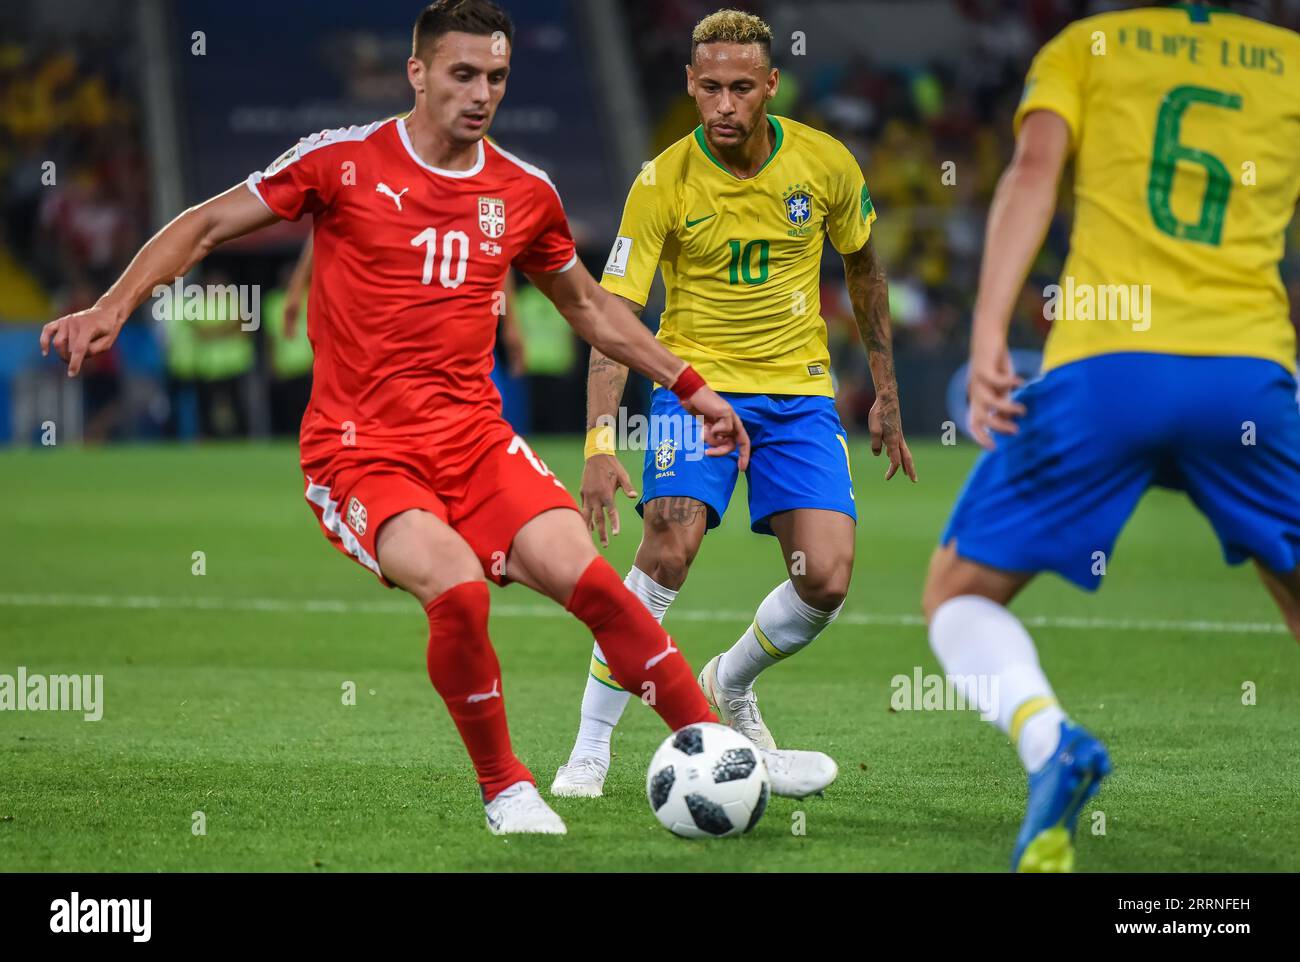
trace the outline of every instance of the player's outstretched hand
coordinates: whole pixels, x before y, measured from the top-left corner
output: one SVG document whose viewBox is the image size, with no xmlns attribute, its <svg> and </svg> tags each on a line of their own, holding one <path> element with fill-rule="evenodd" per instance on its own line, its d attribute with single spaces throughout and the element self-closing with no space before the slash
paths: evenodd
<svg viewBox="0 0 1300 962">
<path fill-rule="evenodd" d="M 1025 406 L 1011 399 L 1011 393 L 1024 382 L 1016 375 L 1008 352 L 1004 349 L 991 360 L 973 357 L 970 364 L 968 394 L 969 399 L 968 426 L 973 437 L 983 448 L 992 449 L 996 444 L 990 432 L 1014 434 L 1019 431 L 1014 419 L 1025 414 Z"/>
<path fill-rule="evenodd" d="M 879 456 L 883 450 L 887 451 L 890 463 L 885 476 L 886 481 L 891 480 L 900 467 L 913 483 L 917 480 L 913 459 L 902 432 L 898 398 L 893 394 L 877 396 L 869 412 L 869 427 L 872 439 L 872 451 L 874 456 Z"/>
<path fill-rule="evenodd" d="M 85 357 L 104 353 L 112 346 L 122 325 L 117 312 L 96 306 L 60 318 L 48 323 L 43 327 L 40 339 L 42 354 L 48 356 L 51 344 L 68 366 L 68 377 L 78 375 Z"/>
<path fill-rule="evenodd" d="M 709 445 L 705 453 L 710 456 L 726 455 L 735 450 L 739 452 L 738 470 L 743 471 L 747 469 L 750 452 L 750 440 L 741 420 L 728 403 L 709 387 L 701 387 L 683 405 L 690 414 L 701 416 L 704 420 L 704 440 Z"/>
<path fill-rule="evenodd" d="M 582 514 L 589 531 L 598 531 L 602 548 L 609 546 L 609 534 L 616 535 L 620 534 L 620 521 L 615 499 L 616 492 L 620 489 L 631 499 L 638 498 L 638 492 L 633 488 L 629 475 L 616 456 L 605 454 L 595 454 L 585 462 L 580 489 Z"/>
</svg>

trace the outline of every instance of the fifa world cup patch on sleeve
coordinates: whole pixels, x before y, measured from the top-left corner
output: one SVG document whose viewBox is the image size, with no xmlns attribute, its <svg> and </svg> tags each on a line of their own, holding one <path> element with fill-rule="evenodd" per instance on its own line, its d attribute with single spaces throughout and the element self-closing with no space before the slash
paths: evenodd
<svg viewBox="0 0 1300 962">
<path fill-rule="evenodd" d="M 358 535 L 364 535 L 367 527 L 367 512 L 365 507 L 354 495 L 349 502 L 346 517 L 347 524 L 354 529 Z"/>
<path fill-rule="evenodd" d="M 628 261 L 633 243 L 631 238 L 623 236 L 617 236 L 604 269 L 603 273 L 621 277 L 625 277 Z"/>
</svg>

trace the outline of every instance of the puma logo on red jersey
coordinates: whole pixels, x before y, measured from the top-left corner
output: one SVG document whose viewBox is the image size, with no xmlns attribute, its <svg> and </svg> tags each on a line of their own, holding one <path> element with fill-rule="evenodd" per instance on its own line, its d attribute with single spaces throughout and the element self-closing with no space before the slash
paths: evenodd
<svg viewBox="0 0 1300 962">
<path fill-rule="evenodd" d="M 671 637 L 667 637 L 667 645 L 664 651 L 656 655 L 647 661 L 645 665 L 645 670 L 649 670 L 673 653 L 680 651 L 673 645 Z"/>
<path fill-rule="evenodd" d="M 469 695 L 466 699 L 467 703 L 471 704 L 486 701 L 492 698 L 501 698 L 499 687 L 499 679 L 495 679 L 492 687 L 488 692 Z"/>
<path fill-rule="evenodd" d="M 401 196 L 410 190 L 406 188 L 399 193 L 394 193 L 393 190 L 384 183 L 380 182 L 377 186 L 376 191 L 384 194 L 392 199 L 400 212 L 402 208 Z"/>
</svg>

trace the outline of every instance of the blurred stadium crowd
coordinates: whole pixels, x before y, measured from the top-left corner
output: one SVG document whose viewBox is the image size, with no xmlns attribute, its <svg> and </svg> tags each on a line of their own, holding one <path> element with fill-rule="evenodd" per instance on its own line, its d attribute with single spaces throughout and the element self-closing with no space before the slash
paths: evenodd
<svg viewBox="0 0 1300 962">
<path fill-rule="evenodd" d="M 989 200 L 1012 146 L 1010 122 L 1029 61 L 1039 46 L 1072 18 L 1128 4 L 1038 0 L 949 0 L 946 15 L 958 21 L 961 41 L 925 61 L 883 64 L 868 53 L 792 65 L 779 48 L 773 54 L 784 75 L 773 111 L 821 127 L 844 141 L 861 161 L 879 216 L 873 236 L 889 271 L 900 384 L 914 423 L 934 431 L 947 384 L 963 358 Z M 161 220 L 177 212 L 151 210 L 150 166 L 140 105 L 139 41 L 129 17 L 101 19 L 95 31 L 33 35 L 30 20 L 8 24 L 0 53 L 0 441 L 33 442 L 43 393 L 50 391 L 52 367 L 32 359 L 37 323 L 92 304 Z M 190 279 L 213 286 L 262 278 L 260 330 L 251 335 L 215 301 L 197 317 L 159 315 L 148 303 L 136 314 L 115 350 L 92 363 L 77 401 L 84 440 L 292 435 L 309 391 L 311 358 L 303 324 L 284 324 L 302 309 L 289 294 L 302 233 L 276 247 L 215 256 Z M 522 280 L 500 340 L 499 381 L 509 416 L 522 431 L 580 431 L 587 355 L 545 299 Z M 698 120 L 682 81 L 692 25 L 721 4 L 716 0 L 620 0 L 643 98 L 650 111 L 650 157 L 693 128 Z M 838 257 L 825 258 L 821 310 L 828 323 L 843 419 L 862 427 L 873 398 L 867 368 L 844 291 Z M 1055 282 L 1068 245 L 1068 206 L 1063 206 L 1028 283 L 1013 328 L 1012 343 L 1033 350 L 1045 335 L 1042 288 Z M 1296 318 L 1300 320 L 1300 225 L 1292 224 L 1284 273 Z M 886 34 L 899 3 L 843 2 L 844 14 L 871 19 Z M 587 266 L 598 273 L 610 238 L 575 223 Z M 1300 29 L 1300 0 L 1268 4 L 1270 20 Z M 779 22 L 790 4 L 738 1 L 731 4 Z M 373 87 L 374 59 L 360 58 L 354 85 Z M 402 91 L 402 62 L 397 58 L 382 89 Z M 496 130 L 499 140 L 512 147 L 509 131 Z M 620 196 L 626 185 L 612 172 Z"/>
</svg>

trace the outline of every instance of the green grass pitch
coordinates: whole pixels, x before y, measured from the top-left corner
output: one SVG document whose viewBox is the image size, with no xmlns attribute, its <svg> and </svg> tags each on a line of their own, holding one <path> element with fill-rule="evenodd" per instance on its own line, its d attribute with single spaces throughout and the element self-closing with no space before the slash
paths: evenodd
<svg viewBox="0 0 1300 962">
<path fill-rule="evenodd" d="M 613 770 L 603 800 L 556 800 L 568 837 L 499 839 L 488 834 L 469 762 L 424 672 L 426 627 L 418 606 L 327 546 L 305 501 L 292 445 L 0 453 L 0 672 L 103 673 L 106 711 L 98 723 L 69 712 L 0 712 L 0 870 L 930 870 L 1003 871 L 1026 797 L 1023 773 L 1004 737 L 969 711 L 890 711 L 893 675 L 938 671 L 916 614 L 928 554 L 975 453 L 971 446 L 916 445 L 919 485 L 881 481 L 885 464 L 854 447 L 860 521 L 855 578 L 845 616 L 809 649 L 763 676 L 758 687 L 767 720 L 783 744 L 826 750 L 840 763 L 841 777 L 823 798 L 775 799 L 753 834 L 734 840 L 695 843 L 670 836 L 653 819 L 644 796 L 645 767 L 666 730 L 649 709 L 633 703 L 615 737 Z M 1095 597 L 1045 576 L 1017 601 L 1065 708 L 1108 742 L 1117 771 L 1083 817 L 1077 867 L 1097 871 L 1293 870 L 1300 868 L 1296 721 L 1300 714 L 1300 654 L 1249 567 L 1227 569 L 1207 525 L 1181 496 L 1153 491 L 1140 506 Z M 545 788 L 571 746 L 590 648 L 586 629 L 545 600 L 518 586 L 494 592 L 492 624 L 517 751 Z M 742 489 L 730 514 L 706 544 L 666 624 L 695 667 L 738 637 L 761 599 L 784 575 L 775 540 L 749 534 Z M 576 490 L 582 443 L 572 439 L 537 443 L 540 455 Z M 610 560 L 626 571 L 640 532 L 627 507 Z M 191 573 L 195 551 L 206 553 L 206 575 Z M 356 706 L 342 704 L 347 681 L 357 685 Z M 206 836 L 191 831 L 195 812 L 205 813 Z M 1105 814 L 1105 835 L 1093 834 L 1094 811 Z M 1247 682 L 1257 703 L 1242 704 Z"/>
</svg>

